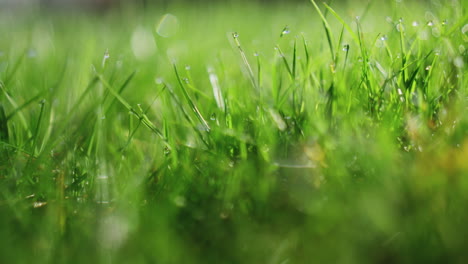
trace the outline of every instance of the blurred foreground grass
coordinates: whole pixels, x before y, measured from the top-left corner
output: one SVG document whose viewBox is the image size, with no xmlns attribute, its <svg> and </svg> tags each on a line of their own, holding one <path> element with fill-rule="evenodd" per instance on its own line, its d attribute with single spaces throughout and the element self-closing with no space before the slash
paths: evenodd
<svg viewBox="0 0 468 264">
<path fill-rule="evenodd" d="M 468 234 L 468 125 L 467 106 L 468 22 L 466 3 L 382 2 L 372 4 L 317 5 L 319 12 L 312 3 L 262 6 L 253 4 L 167 6 L 164 10 L 131 7 L 100 14 L 36 12 L 2 13 L 0 19 L 0 232 L 0 263 L 393 263 L 467 263 Z"/>
</svg>

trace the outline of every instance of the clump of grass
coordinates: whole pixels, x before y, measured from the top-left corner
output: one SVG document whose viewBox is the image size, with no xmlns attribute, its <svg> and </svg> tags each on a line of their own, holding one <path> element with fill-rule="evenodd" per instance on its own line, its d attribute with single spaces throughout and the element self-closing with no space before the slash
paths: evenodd
<svg viewBox="0 0 468 264">
<path fill-rule="evenodd" d="M 307 263 L 443 262 L 465 263 L 468 257 L 465 251 L 467 232 L 465 228 L 468 166 L 467 71 L 467 17 L 463 15 L 467 7 L 456 1 L 441 8 L 436 1 L 428 4 L 399 2 L 386 5 L 341 5 L 311 1 L 308 5 L 266 6 L 246 3 L 232 6 L 214 5 L 202 19 L 196 7 L 169 6 L 167 12 L 179 27 L 178 34 L 160 36 L 154 28 L 159 18 L 168 16 L 155 8 L 145 11 L 129 6 L 102 16 L 81 14 L 64 18 L 59 14 L 40 13 L 34 22 L 30 17 L 0 18 L 0 32 L 9 32 L 10 38 L 0 44 L 0 233 L 0 263 L 22 262 L 165 263 Z M 143 36 L 141 49 L 147 44 L 156 45 L 146 57 L 135 55 L 135 31 L 153 34 L 154 40 Z"/>
</svg>

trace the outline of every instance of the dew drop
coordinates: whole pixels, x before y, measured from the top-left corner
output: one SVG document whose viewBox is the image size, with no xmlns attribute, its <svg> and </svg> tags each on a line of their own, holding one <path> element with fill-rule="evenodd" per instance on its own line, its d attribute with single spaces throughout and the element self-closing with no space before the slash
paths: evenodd
<svg viewBox="0 0 468 264">
<path fill-rule="evenodd" d="M 237 39 L 238 37 L 239 39 L 239 34 L 237 32 L 233 32 L 232 34 L 233 38 Z"/>
<path fill-rule="evenodd" d="M 191 71 L 191 66 L 190 65 L 186 65 L 185 68 L 185 70 L 189 71 L 190 69 Z"/>
<path fill-rule="evenodd" d="M 216 121 L 216 115 L 214 112 L 210 117 L 210 118 L 212 121 Z"/>
<path fill-rule="evenodd" d="M 405 29 L 402 23 L 400 23 L 396 25 L 396 28 L 398 32 L 404 32 Z"/>
<path fill-rule="evenodd" d="M 166 146 L 163 151 L 164 151 L 164 155 L 167 156 L 171 153 L 171 152 L 170 148 Z"/>
<path fill-rule="evenodd" d="M 419 26 L 419 22 L 417 21 L 413 21 L 412 24 L 413 27 L 415 27 Z"/>
<path fill-rule="evenodd" d="M 343 51 L 348 52 L 350 47 L 349 44 L 344 44 L 342 49 Z"/>
<path fill-rule="evenodd" d="M 33 208 L 39 208 L 44 206 L 47 205 L 47 202 L 42 202 L 38 201 L 33 203 Z"/>
<path fill-rule="evenodd" d="M 427 22 L 427 26 L 431 27 L 435 25 L 434 24 L 432 20 Z"/>
<path fill-rule="evenodd" d="M 290 30 L 288 26 L 286 26 L 282 31 L 280 37 L 281 37 L 290 33 Z"/>
<path fill-rule="evenodd" d="M 388 40 L 388 36 L 386 35 L 384 35 L 380 37 L 381 42 L 382 41 L 384 41 Z"/>
<path fill-rule="evenodd" d="M 102 63 L 102 67 L 104 67 L 107 61 L 110 57 L 109 51 L 107 48 L 106 50 L 103 57 Z"/>
<path fill-rule="evenodd" d="M 108 49 L 107 49 L 104 54 L 104 59 L 109 59 L 110 58 L 109 51 Z"/>
</svg>

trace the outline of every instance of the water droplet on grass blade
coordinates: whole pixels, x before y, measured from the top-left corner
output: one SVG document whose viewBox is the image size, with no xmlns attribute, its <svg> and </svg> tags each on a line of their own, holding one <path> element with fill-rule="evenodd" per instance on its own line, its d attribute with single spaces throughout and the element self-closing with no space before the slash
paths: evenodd
<svg viewBox="0 0 468 264">
<path fill-rule="evenodd" d="M 165 148 L 164 146 L 164 155 L 167 156 L 171 153 L 171 149 L 170 148 L 166 146 Z"/>
<path fill-rule="evenodd" d="M 412 24 L 413 27 L 415 27 L 419 26 L 419 22 L 417 21 L 413 21 Z"/>
<path fill-rule="evenodd" d="M 426 66 L 425 70 L 427 71 L 431 70 L 432 66 L 431 65 L 427 65 L 429 66 Z"/>
<path fill-rule="evenodd" d="M 346 52 L 349 51 L 350 47 L 349 44 L 345 44 L 345 46 L 344 44 L 342 50 Z"/>
<path fill-rule="evenodd" d="M 39 208 L 44 206 L 47 205 L 47 202 L 46 202 L 37 201 L 33 203 L 33 208 Z"/>
<path fill-rule="evenodd" d="M 239 39 L 239 34 L 237 32 L 233 32 L 232 34 L 233 38 L 237 39 L 238 37 Z"/>
<path fill-rule="evenodd" d="M 156 30 L 157 34 L 163 37 L 167 38 L 173 36 L 177 33 L 179 26 L 179 22 L 176 16 L 175 16 L 171 14 L 166 14 L 161 17 L 161 18 L 156 28 Z"/>
<path fill-rule="evenodd" d="M 427 26 L 431 27 L 435 25 L 434 24 L 432 20 L 427 22 Z"/>
<path fill-rule="evenodd" d="M 102 67 L 104 68 L 107 61 L 110 57 L 109 51 L 107 48 L 106 50 L 103 57 L 102 63 Z"/>
<path fill-rule="evenodd" d="M 402 23 L 398 23 L 396 26 L 396 30 L 399 32 L 404 32 L 405 30 L 405 28 L 403 24 Z"/>
<path fill-rule="evenodd" d="M 288 26 L 285 26 L 280 35 L 280 37 L 284 37 L 282 36 L 286 35 L 290 33 L 290 30 Z"/>
<path fill-rule="evenodd" d="M 216 115 L 214 112 L 210 117 L 210 118 L 212 121 L 216 121 Z"/>
<path fill-rule="evenodd" d="M 104 59 L 109 59 L 110 58 L 109 51 L 107 48 L 104 54 Z"/>
<path fill-rule="evenodd" d="M 388 40 L 388 36 L 386 35 L 384 35 L 380 37 L 381 42 L 382 41 L 384 41 Z"/>
</svg>

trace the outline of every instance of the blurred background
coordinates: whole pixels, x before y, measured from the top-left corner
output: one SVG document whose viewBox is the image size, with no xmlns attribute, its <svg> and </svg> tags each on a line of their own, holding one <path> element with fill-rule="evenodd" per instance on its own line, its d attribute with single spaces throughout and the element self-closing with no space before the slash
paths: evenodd
<svg viewBox="0 0 468 264">
<path fill-rule="evenodd" d="M 0 0 L 0 11 L 8 9 L 18 10 L 23 9 L 50 9 L 55 10 L 59 9 L 65 11 L 99 11 L 97 12 L 123 8 L 130 6 L 153 7 L 162 8 L 179 4 L 203 5 L 214 4 L 223 4 L 238 5 L 243 3 L 248 4 L 256 4 L 260 3 L 265 5 L 278 4 L 286 6 L 292 3 L 306 4 L 310 4 L 310 0 Z M 350 4 L 354 6 L 361 4 L 373 3 L 372 4 L 380 3 L 385 5 L 393 3 L 400 3 L 404 2 L 409 3 L 435 3 L 441 6 L 445 1 L 435 0 L 395 0 L 391 1 L 359 0 L 326 0 L 327 3 L 336 5 L 339 4 Z M 321 0 L 315 2 L 324 2 Z"/>
</svg>

